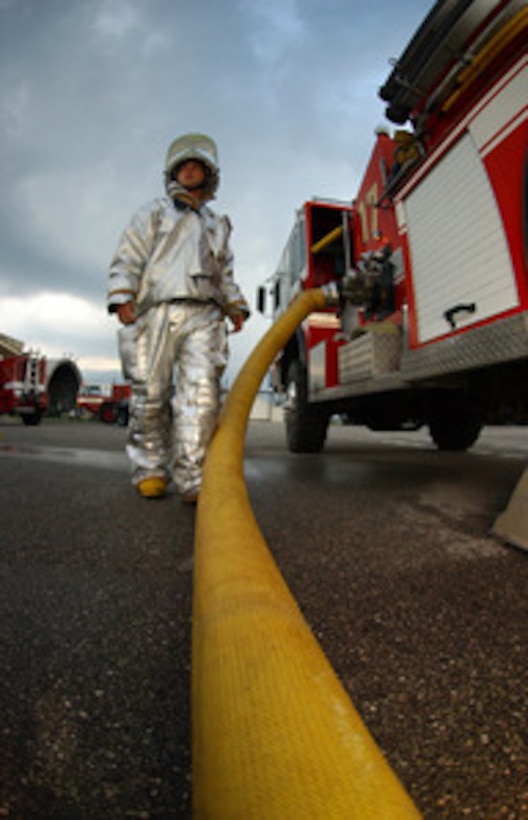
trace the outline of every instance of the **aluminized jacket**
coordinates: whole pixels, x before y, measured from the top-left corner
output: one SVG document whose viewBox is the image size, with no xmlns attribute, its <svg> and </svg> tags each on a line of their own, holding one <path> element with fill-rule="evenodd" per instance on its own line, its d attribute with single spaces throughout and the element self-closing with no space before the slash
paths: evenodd
<svg viewBox="0 0 528 820">
<path fill-rule="evenodd" d="M 248 305 L 233 278 L 233 257 L 230 247 L 231 224 L 227 216 L 218 216 L 205 204 L 198 212 L 188 207 L 177 207 L 169 197 L 161 197 L 139 209 L 122 236 L 110 267 L 108 303 L 110 312 L 114 312 L 118 305 L 133 300 L 136 304 L 138 315 L 156 305 L 175 300 L 188 299 L 216 303 L 227 316 L 239 311 L 249 315 Z"/>
<path fill-rule="evenodd" d="M 220 378 L 227 363 L 225 317 L 241 312 L 249 316 L 247 303 L 233 278 L 233 258 L 229 245 L 231 227 L 227 217 L 216 215 L 205 205 L 198 212 L 186 206 L 179 207 L 169 198 L 158 198 L 137 212 L 122 235 L 110 267 L 108 304 L 110 312 L 116 312 L 118 305 L 131 301 L 135 302 L 137 318 L 134 324 L 120 326 L 119 343 L 124 376 L 133 380 L 127 449 L 133 468 L 133 482 L 137 484 L 151 476 L 173 479 L 178 490 L 185 495 L 199 492 L 204 457 L 218 417 L 220 398 Z M 174 373 L 176 378 L 169 414 L 168 404 Z"/>
</svg>

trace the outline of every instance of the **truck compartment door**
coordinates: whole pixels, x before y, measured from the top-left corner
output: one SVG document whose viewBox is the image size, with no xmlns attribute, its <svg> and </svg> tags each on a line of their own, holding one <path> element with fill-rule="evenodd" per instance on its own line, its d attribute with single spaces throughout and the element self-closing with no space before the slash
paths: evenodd
<svg viewBox="0 0 528 820">
<path fill-rule="evenodd" d="M 519 296 L 513 267 L 501 217 L 488 176 L 471 134 L 467 132 L 410 193 L 403 203 L 407 228 L 412 269 L 412 283 L 416 308 L 417 340 L 421 344 L 490 318 L 519 305 Z"/>
</svg>

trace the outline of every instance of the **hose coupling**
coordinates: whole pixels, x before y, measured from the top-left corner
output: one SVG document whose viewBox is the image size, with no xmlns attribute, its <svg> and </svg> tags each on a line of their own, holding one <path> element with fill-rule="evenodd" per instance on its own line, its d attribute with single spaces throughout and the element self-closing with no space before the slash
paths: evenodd
<svg viewBox="0 0 528 820">
<path fill-rule="evenodd" d="M 325 301 L 327 306 L 336 306 L 340 304 L 340 292 L 339 288 L 338 283 L 334 281 L 325 284 L 320 287 L 325 297 Z"/>
</svg>

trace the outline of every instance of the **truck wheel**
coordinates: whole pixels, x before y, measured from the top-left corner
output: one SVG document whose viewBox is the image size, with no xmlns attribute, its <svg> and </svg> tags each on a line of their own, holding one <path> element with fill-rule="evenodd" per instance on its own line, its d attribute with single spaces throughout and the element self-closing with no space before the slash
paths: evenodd
<svg viewBox="0 0 528 820">
<path fill-rule="evenodd" d="M 120 426 L 125 427 L 128 425 L 129 417 L 129 409 L 128 405 L 123 405 L 118 407 L 117 412 L 117 424 Z"/>
<path fill-rule="evenodd" d="M 36 410 L 32 413 L 25 413 L 21 415 L 22 421 L 25 426 L 35 426 L 39 425 L 42 419 L 43 413 L 41 410 Z"/>
<path fill-rule="evenodd" d="M 105 423 L 110 424 L 115 423 L 117 419 L 117 410 L 114 404 L 110 402 L 106 402 L 101 405 L 99 413 L 99 419 Z"/>
<path fill-rule="evenodd" d="M 299 361 L 294 361 L 289 365 L 287 380 L 287 396 L 285 411 L 286 434 L 289 451 L 296 453 L 316 453 L 322 450 L 325 442 L 329 420 L 328 415 L 309 405 L 307 398 L 307 382 L 306 371 Z"/>
<path fill-rule="evenodd" d="M 429 420 L 429 430 L 432 440 L 441 451 L 463 451 L 471 447 L 478 438 L 483 425 L 480 413 L 467 399 L 458 395 L 441 396 L 430 411 Z"/>
</svg>

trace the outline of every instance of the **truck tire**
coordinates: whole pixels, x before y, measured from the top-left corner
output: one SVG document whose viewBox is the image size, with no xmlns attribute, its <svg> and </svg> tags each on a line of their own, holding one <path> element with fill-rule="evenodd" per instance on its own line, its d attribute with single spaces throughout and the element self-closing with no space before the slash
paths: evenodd
<svg viewBox="0 0 528 820">
<path fill-rule="evenodd" d="M 287 377 L 287 399 L 285 407 L 285 419 L 287 444 L 290 451 L 296 453 L 318 453 L 324 448 L 329 420 L 329 416 L 318 409 L 309 405 L 307 398 L 307 381 L 306 370 L 297 359 L 290 364 Z"/>
<path fill-rule="evenodd" d="M 117 418 L 117 408 L 113 402 L 104 402 L 101 406 L 99 413 L 99 419 L 103 422 L 108 424 L 112 424 L 116 422 Z"/>
<path fill-rule="evenodd" d="M 43 415 L 42 410 L 38 409 L 31 413 L 25 413 L 21 414 L 22 421 L 25 426 L 35 426 L 39 425 L 42 419 Z"/>
<path fill-rule="evenodd" d="M 440 451 L 465 451 L 477 441 L 483 425 L 481 416 L 477 408 L 467 399 L 457 394 L 451 395 L 447 394 L 440 397 L 431 410 L 429 416 L 429 431 L 432 439 Z"/>
<path fill-rule="evenodd" d="M 117 411 L 117 422 L 118 426 L 126 427 L 128 425 L 129 417 L 129 406 L 127 402 L 126 404 L 122 404 L 118 406 Z"/>
</svg>

